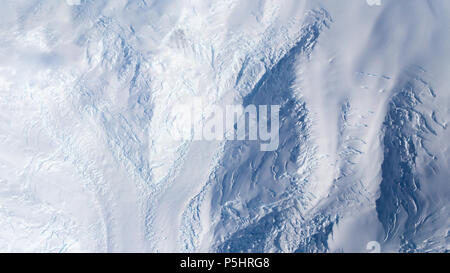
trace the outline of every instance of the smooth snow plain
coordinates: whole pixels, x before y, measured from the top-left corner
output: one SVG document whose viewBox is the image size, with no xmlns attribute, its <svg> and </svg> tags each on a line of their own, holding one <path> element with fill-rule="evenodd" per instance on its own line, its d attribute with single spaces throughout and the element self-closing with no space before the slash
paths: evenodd
<svg viewBox="0 0 450 273">
<path fill-rule="evenodd" d="M 446 252 L 450 250 L 450 148 L 449 144 L 450 2 L 446 0 L 226 0 L 222 1 L 126 0 L 8 0 L 1 3 L 0 11 L 0 252 L 367 252 L 368 242 L 378 241 L 381 252 Z M 212 105 L 280 105 L 279 149 L 268 152 L 260 151 L 258 141 L 173 141 L 167 135 L 177 121 L 169 118 L 171 109 L 176 105 L 199 97 Z"/>
</svg>

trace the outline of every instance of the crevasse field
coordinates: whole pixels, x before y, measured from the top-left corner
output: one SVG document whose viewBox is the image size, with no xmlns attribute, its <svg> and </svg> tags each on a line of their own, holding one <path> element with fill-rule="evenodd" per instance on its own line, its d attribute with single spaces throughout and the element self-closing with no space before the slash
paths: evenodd
<svg viewBox="0 0 450 273">
<path fill-rule="evenodd" d="M 374 244 L 383 252 L 446 252 L 450 250 L 450 89 L 450 1 L 444 0 L 224 0 L 220 1 L 184 0 L 5 0 L 0 3 L 0 252 L 368 252 Z M 181 101 L 191 101 L 196 96 L 213 105 L 280 105 L 279 147 L 274 151 L 261 151 L 258 141 L 212 141 L 172 140 L 167 133 L 179 120 L 169 118 L 171 109 Z"/>
</svg>

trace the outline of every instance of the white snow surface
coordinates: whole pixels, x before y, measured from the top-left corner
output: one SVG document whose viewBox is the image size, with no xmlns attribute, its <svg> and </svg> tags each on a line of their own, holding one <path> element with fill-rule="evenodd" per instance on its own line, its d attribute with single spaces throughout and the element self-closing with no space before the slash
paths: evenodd
<svg viewBox="0 0 450 273">
<path fill-rule="evenodd" d="M 49 0 L 5 0 L 0 10 L 0 252 L 367 252 L 367 242 L 378 241 L 383 252 L 442 252 L 450 250 L 450 134 L 447 128 L 450 117 L 450 0 L 285 0 L 231 0 L 215 1 L 193 0 L 91 0 L 71 1 Z M 280 145 L 276 151 L 262 152 L 257 141 L 173 141 L 167 136 L 175 121 L 169 119 L 170 108 L 198 97 L 211 104 L 280 104 Z"/>
</svg>

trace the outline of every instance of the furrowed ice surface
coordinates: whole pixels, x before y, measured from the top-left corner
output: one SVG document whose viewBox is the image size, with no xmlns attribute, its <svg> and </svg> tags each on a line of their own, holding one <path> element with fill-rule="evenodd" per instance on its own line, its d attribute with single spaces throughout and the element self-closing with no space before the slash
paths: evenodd
<svg viewBox="0 0 450 273">
<path fill-rule="evenodd" d="M 368 242 L 378 241 L 382 251 L 405 252 L 441 252 L 450 250 L 449 169 L 450 164 L 448 143 L 450 52 L 450 3 L 445 0 L 413 0 L 222 1 L 110 1 L 8 0 L 1 4 L 0 17 L 0 251 L 39 252 L 173 252 L 366 252 Z M 259 141 L 176 141 L 170 139 L 170 129 L 185 121 L 183 117 L 171 118 L 171 111 L 181 103 L 189 103 L 200 96 L 205 104 L 226 105 L 280 105 L 279 147 L 274 151 L 261 151 Z M 206 117 L 197 116 L 196 125 Z"/>
</svg>

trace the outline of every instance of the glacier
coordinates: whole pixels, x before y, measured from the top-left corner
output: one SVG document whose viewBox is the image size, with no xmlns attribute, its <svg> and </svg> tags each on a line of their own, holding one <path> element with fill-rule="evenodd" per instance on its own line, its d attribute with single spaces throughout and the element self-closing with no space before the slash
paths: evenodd
<svg viewBox="0 0 450 273">
<path fill-rule="evenodd" d="M 140 0 L 5 0 L 0 12 L 0 252 L 369 252 L 375 241 L 381 252 L 450 252 L 450 134 L 447 128 L 450 117 L 450 93 L 448 89 L 450 70 L 450 2 L 445 0 L 226 0 L 222 1 Z M 238 141 L 172 140 L 169 131 L 183 121 L 170 118 L 171 111 L 181 102 L 189 102 L 199 97 L 213 105 L 280 105 L 279 147 L 274 151 L 260 151 L 260 141 Z"/>
</svg>

